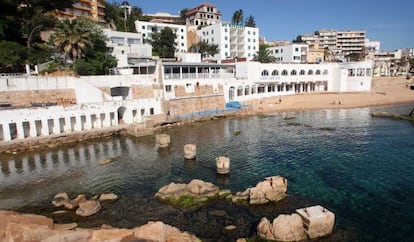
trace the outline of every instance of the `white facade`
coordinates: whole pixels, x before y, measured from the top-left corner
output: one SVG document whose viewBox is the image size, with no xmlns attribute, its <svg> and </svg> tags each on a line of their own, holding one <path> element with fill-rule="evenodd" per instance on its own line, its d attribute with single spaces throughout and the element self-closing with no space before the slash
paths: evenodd
<svg viewBox="0 0 414 242">
<path fill-rule="evenodd" d="M 310 64 L 273 64 L 275 63 L 264 64 L 256 62 L 238 62 L 236 65 L 236 80 L 225 82 L 225 94 L 226 102 L 231 101 L 239 101 L 241 102 L 263 98 L 290 95 L 298 93 L 315 92 L 319 93 L 326 92 L 365 92 L 371 90 L 372 70 L 372 61 L 364 61 L 366 62 L 344 63 Z"/>
<path fill-rule="evenodd" d="M 288 64 L 276 63 L 264 64 L 256 62 L 239 62 L 232 64 L 171 62 L 158 65 L 154 73 L 150 75 L 141 75 L 70 77 L 0 77 L 0 92 L 17 91 L 60 90 L 74 90 L 76 97 L 76 105 L 68 106 L 57 106 L 10 108 L 0 109 L 0 142 L 5 142 L 16 139 L 23 139 L 65 134 L 73 132 L 99 129 L 116 126 L 122 124 L 136 124 L 151 120 L 153 115 L 165 115 L 163 108 L 168 102 L 180 99 L 191 100 L 197 100 L 201 97 L 224 97 L 224 102 L 237 101 L 241 102 L 269 97 L 275 97 L 310 92 L 320 93 L 327 92 L 366 92 L 371 90 L 372 66 L 372 61 L 361 62 L 314 64 Z M 135 98 L 132 89 L 137 86 L 145 88 L 147 97 Z M 213 86 L 212 93 L 205 94 L 195 93 L 196 87 L 208 85 Z M 184 93 L 175 94 L 175 86 L 185 86 Z M 120 89 L 126 91 L 121 95 L 111 91 Z M 110 94 L 101 91 L 110 88 Z M 161 83 L 158 78 L 162 79 Z"/>
<path fill-rule="evenodd" d="M 141 39 L 145 41 L 145 39 L 151 39 L 153 33 L 158 33 L 163 29 L 167 27 L 171 29 L 176 35 L 176 53 L 179 52 L 187 52 L 188 47 L 187 46 L 187 35 L 186 26 L 184 25 L 172 24 L 164 23 L 146 22 L 137 20 L 135 23 L 136 28 L 137 32 L 141 34 Z"/>
<path fill-rule="evenodd" d="M 276 62 L 289 63 L 307 63 L 308 45 L 306 44 L 296 44 L 294 43 L 290 45 L 270 47 L 266 49 L 268 50 L 270 55 L 275 57 L 276 58 Z"/>
<path fill-rule="evenodd" d="M 154 76 L 128 75 L 130 76 L 92 76 L 79 78 L 73 77 L 22 77 L 18 78 L 8 77 L 4 77 L 0 78 L 0 92 L 15 91 L 29 91 L 46 90 L 73 89 L 75 92 L 77 104 L 68 107 L 60 106 L 32 107 L 0 109 L 0 141 L 9 141 L 13 139 L 20 139 L 40 137 L 105 128 L 125 124 L 143 123 L 153 115 L 157 115 L 162 114 L 161 105 L 161 98 L 162 92 L 154 89 L 154 97 L 150 98 L 132 99 L 131 85 L 138 85 L 152 87 L 154 83 Z M 127 96 L 112 96 L 100 90 L 99 87 L 107 87 L 112 88 L 123 87 L 127 88 L 128 92 Z"/>
<path fill-rule="evenodd" d="M 220 23 L 206 26 L 196 32 L 199 36 L 201 41 L 205 41 L 209 44 L 217 44 L 220 52 L 213 57 L 217 60 L 222 60 L 230 58 L 239 58 L 243 57 L 249 60 L 253 59 L 259 49 L 259 28 L 248 27 L 244 26 L 225 23 Z"/>
<path fill-rule="evenodd" d="M 152 58 L 152 49 L 151 45 L 147 44 L 143 44 L 143 40 L 140 34 L 136 33 L 115 31 L 108 29 L 103 29 L 104 34 L 108 38 L 106 43 L 108 47 L 112 50 L 111 54 L 118 59 L 117 67 L 128 67 L 130 64 L 130 59 L 141 58 Z"/>
</svg>

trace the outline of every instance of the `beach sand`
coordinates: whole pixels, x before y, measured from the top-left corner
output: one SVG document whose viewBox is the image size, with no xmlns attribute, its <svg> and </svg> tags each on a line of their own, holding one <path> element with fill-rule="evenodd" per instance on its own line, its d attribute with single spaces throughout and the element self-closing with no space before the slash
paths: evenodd
<svg viewBox="0 0 414 242">
<path fill-rule="evenodd" d="M 381 86 L 372 87 L 371 92 L 339 93 L 304 93 L 292 95 L 269 98 L 264 98 L 259 100 L 244 102 L 248 107 L 245 112 L 247 114 L 274 112 L 281 111 L 293 111 L 319 109 L 339 109 L 354 108 L 387 105 L 407 103 L 412 103 L 414 109 L 414 90 L 410 90 L 410 88 L 403 84 L 395 84 L 397 85 Z M 412 110 L 407 110 L 407 115 L 410 111 Z"/>
</svg>

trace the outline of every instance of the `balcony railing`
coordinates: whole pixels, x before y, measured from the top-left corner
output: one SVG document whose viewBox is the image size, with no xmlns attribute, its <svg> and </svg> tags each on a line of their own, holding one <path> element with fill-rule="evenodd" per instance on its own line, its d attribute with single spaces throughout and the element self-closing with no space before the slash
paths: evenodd
<svg viewBox="0 0 414 242">
<path fill-rule="evenodd" d="M 180 73 L 164 73 L 164 79 L 168 80 L 172 80 L 191 79 L 227 79 L 234 78 L 234 73 Z"/>
</svg>

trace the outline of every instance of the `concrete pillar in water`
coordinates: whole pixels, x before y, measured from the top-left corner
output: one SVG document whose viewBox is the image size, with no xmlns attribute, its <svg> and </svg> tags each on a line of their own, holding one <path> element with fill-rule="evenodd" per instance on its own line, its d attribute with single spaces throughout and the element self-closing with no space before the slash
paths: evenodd
<svg viewBox="0 0 414 242">
<path fill-rule="evenodd" d="M 218 156 L 220 157 L 216 157 L 216 161 L 217 171 L 218 174 L 228 174 L 230 171 L 230 158 L 225 156 Z"/>
<path fill-rule="evenodd" d="M 160 148 L 161 147 L 168 147 L 168 146 L 170 142 L 170 136 L 167 134 L 160 134 L 156 135 L 156 141 Z"/>
<path fill-rule="evenodd" d="M 194 144 L 188 144 L 184 145 L 184 158 L 187 159 L 192 160 L 190 159 L 195 159 L 196 157 L 196 145 Z"/>
</svg>

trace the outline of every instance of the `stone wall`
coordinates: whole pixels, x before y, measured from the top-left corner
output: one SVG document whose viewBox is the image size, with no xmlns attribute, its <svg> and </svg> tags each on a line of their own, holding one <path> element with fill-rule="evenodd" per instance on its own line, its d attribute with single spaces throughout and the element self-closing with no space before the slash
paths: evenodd
<svg viewBox="0 0 414 242">
<path fill-rule="evenodd" d="M 132 88 L 132 98 L 136 99 L 145 98 L 153 98 L 154 96 L 154 91 L 152 86 L 144 86 L 132 85 L 131 90 Z"/>
<path fill-rule="evenodd" d="M 185 86 L 180 86 L 178 85 L 174 86 L 174 92 L 176 97 L 187 97 L 203 95 L 207 95 L 222 94 L 223 92 L 223 87 L 222 85 L 218 85 L 218 91 L 217 89 L 215 93 L 214 91 L 214 87 L 212 85 L 202 84 L 196 84 L 194 88 L 194 92 L 189 92 L 188 94 L 185 90 Z"/>
<path fill-rule="evenodd" d="M 53 90 L 43 90 L 21 91 L 14 91 L 0 92 L 0 103 L 9 103 L 13 106 L 31 106 L 32 103 L 55 103 L 59 105 L 67 105 L 76 104 L 76 95 L 74 89 L 57 89 Z"/>
<path fill-rule="evenodd" d="M 225 100 L 223 94 L 218 96 L 213 96 L 197 97 L 181 99 L 171 100 L 170 103 L 170 110 L 165 110 L 166 112 L 170 111 L 170 115 L 174 117 L 176 116 L 180 116 L 192 113 L 213 110 L 221 110 L 225 109 Z"/>
<path fill-rule="evenodd" d="M 411 79 L 406 79 L 406 77 L 373 77 L 372 81 L 372 85 L 373 87 L 384 86 L 407 85 L 406 84 L 410 83 L 414 83 L 414 77 L 409 78 Z"/>
</svg>

